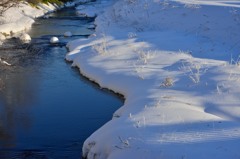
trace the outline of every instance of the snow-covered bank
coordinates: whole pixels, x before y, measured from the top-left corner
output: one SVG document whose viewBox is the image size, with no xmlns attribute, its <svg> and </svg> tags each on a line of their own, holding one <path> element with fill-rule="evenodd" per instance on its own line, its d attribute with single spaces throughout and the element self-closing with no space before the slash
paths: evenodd
<svg viewBox="0 0 240 159">
<path fill-rule="evenodd" d="M 30 5 L 26 3 L 21 3 L 19 7 L 16 7 L 8 9 L 0 19 L 0 31 L 1 33 L 9 35 L 29 29 L 34 22 L 34 18 L 36 18 L 42 16 L 47 13 L 51 12 L 59 8 L 59 6 L 51 4 L 45 5 L 47 4 L 40 4 L 38 7 L 39 9 Z"/>
<path fill-rule="evenodd" d="M 14 7 L 7 10 L 3 15 L 4 16 L 0 16 L 0 33 L 6 35 L 13 35 L 14 33 L 23 32 L 31 27 L 34 22 L 34 18 L 40 17 L 48 13 L 55 11 L 64 7 L 71 7 L 78 3 L 85 3 L 91 0 L 76 0 L 72 2 L 68 2 L 61 6 L 59 6 L 55 4 L 48 3 L 48 4 L 41 3 L 34 7 L 27 3 L 28 2 L 21 3 L 18 7 Z"/>
<path fill-rule="evenodd" d="M 126 99 L 124 106 L 115 112 L 112 120 L 107 123 L 86 140 L 83 147 L 83 156 L 89 159 L 104 159 L 109 158 L 116 159 L 129 158 L 148 159 L 153 158 L 175 159 L 179 158 L 186 159 L 210 159 L 214 158 L 223 159 L 236 159 L 240 157 L 239 147 L 240 143 L 240 69 L 239 64 L 240 56 L 240 1 L 228 2 L 217 0 L 202 1 L 172 0 L 167 1 L 163 0 L 115 0 L 115 1 L 100 3 L 90 10 L 97 10 L 98 16 L 95 23 L 97 26 L 95 35 L 87 39 L 79 39 L 68 44 L 70 51 L 66 57 L 67 60 L 73 61 L 73 66 L 78 66 L 83 74 L 102 86 L 123 94 Z"/>
</svg>

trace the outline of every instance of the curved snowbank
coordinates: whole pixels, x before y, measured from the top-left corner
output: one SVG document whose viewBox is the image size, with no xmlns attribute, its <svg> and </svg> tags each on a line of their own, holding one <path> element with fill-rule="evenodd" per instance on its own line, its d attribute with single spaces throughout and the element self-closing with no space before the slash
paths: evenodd
<svg viewBox="0 0 240 159">
<path fill-rule="evenodd" d="M 6 34 L 11 35 L 11 34 L 23 31 L 29 29 L 34 22 L 34 18 L 42 16 L 47 13 L 50 12 L 51 12 L 59 8 L 58 6 L 51 4 L 45 5 L 47 4 L 40 4 L 38 7 L 39 9 L 32 7 L 28 4 L 26 3 L 22 3 L 19 7 L 13 8 L 11 8 L 4 13 L 3 17 L 0 17 L 0 32 Z"/>
<path fill-rule="evenodd" d="M 15 33 L 24 31 L 30 28 L 34 22 L 34 19 L 38 17 L 40 17 L 46 14 L 54 11 L 61 8 L 66 7 L 71 7 L 78 3 L 85 3 L 89 1 L 90 0 L 76 0 L 72 2 L 68 2 L 62 6 L 57 6 L 59 5 L 49 3 L 47 4 L 42 3 L 37 6 L 38 7 L 33 7 L 27 3 L 21 3 L 19 7 L 17 7 L 11 8 L 6 11 L 3 16 L 0 17 L 0 33 L 6 34 L 7 35 L 11 35 Z"/>
<path fill-rule="evenodd" d="M 99 83 L 101 87 L 108 88 L 124 95 L 126 99 L 124 106 L 115 112 L 112 119 L 88 138 L 85 142 L 83 148 L 83 156 L 89 159 L 121 159 L 125 158 L 152 159 L 175 159 L 179 158 L 210 159 L 214 158 L 223 159 L 239 159 L 240 133 L 240 75 L 239 71 L 240 29 L 240 10 L 237 3 L 231 3 L 231 7 L 222 7 L 217 0 L 204 1 L 204 5 L 199 1 L 191 1 L 181 0 L 175 1 L 149 0 L 138 0 L 124 1 L 118 0 L 106 5 L 104 13 L 99 12 L 96 22 L 96 35 L 89 38 L 76 40 L 68 44 L 70 51 L 65 58 L 73 62 L 73 66 L 78 66 L 82 74 Z M 102 5 L 96 5 L 95 10 L 103 10 Z"/>
</svg>

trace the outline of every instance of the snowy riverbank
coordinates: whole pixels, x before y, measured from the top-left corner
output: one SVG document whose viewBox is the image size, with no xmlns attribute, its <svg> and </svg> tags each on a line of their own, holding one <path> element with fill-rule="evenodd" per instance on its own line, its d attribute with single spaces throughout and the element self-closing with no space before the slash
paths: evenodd
<svg viewBox="0 0 240 159">
<path fill-rule="evenodd" d="M 11 36 L 17 33 L 26 31 L 26 30 L 31 28 L 32 24 L 36 21 L 34 21 L 35 18 L 43 16 L 47 14 L 55 11 L 64 7 L 71 7 L 78 3 L 82 2 L 81 3 L 87 2 L 90 0 L 76 0 L 72 2 L 68 2 L 61 6 L 59 6 L 56 4 L 50 4 L 52 3 L 45 4 L 43 3 L 39 4 L 35 7 L 32 6 L 26 2 L 22 3 L 17 7 L 14 7 L 7 10 L 0 18 L 0 35 L 1 33 L 0 41 L 5 39 L 3 38 L 6 38 L 2 35 L 9 36 Z"/>
<path fill-rule="evenodd" d="M 50 12 L 52 12 L 60 8 L 60 6 L 55 5 L 51 4 L 45 5 L 47 4 L 41 4 L 37 7 L 40 9 L 38 9 L 35 7 L 33 7 L 27 3 L 21 3 L 19 7 L 10 8 L 10 9 L 6 11 L 2 17 L 0 17 L 0 31 L 1 33 L 6 35 L 10 35 L 15 33 L 24 31 L 30 28 L 34 22 L 34 19 Z"/>
<path fill-rule="evenodd" d="M 76 40 L 68 44 L 70 51 L 66 57 L 67 60 L 73 61 L 73 66 L 78 66 L 83 74 L 102 86 L 123 94 L 126 99 L 125 104 L 113 114 L 113 119 L 107 123 L 87 139 L 83 147 L 83 156 L 89 159 L 104 159 L 108 158 L 115 159 L 132 158 L 157 159 L 161 158 L 168 159 L 210 159 L 214 158 L 223 159 L 236 159 L 240 157 L 239 147 L 240 143 L 240 69 L 239 65 L 240 45 L 240 0 L 229 3 L 218 0 L 212 0 L 206 1 L 166 0 L 116 0 L 109 3 L 105 2 L 94 6 L 84 8 L 83 12 L 90 12 L 94 10 L 98 10 L 96 34 L 88 39 Z"/>
</svg>

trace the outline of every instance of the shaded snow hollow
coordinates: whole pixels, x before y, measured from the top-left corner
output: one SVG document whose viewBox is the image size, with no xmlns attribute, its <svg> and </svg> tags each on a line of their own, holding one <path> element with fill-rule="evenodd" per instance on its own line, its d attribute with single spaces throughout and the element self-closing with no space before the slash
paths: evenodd
<svg viewBox="0 0 240 159">
<path fill-rule="evenodd" d="M 89 159 L 121 159 L 125 158 L 150 159 L 236 159 L 240 158 L 240 65 L 239 61 L 240 49 L 240 1 L 201 0 L 197 1 L 189 0 L 114 0 L 109 2 L 98 0 L 95 5 L 90 6 L 78 7 L 79 11 L 91 15 L 98 15 L 95 22 L 97 27 L 95 34 L 87 39 L 81 39 L 73 41 L 68 44 L 70 51 L 66 56 L 66 60 L 73 61 L 73 66 L 78 66 L 82 74 L 97 82 L 103 87 L 108 88 L 124 95 L 126 99 L 124 105 L 113 114 L 113 119 L 91 135 L 85 142 L 83 148 L 83 156 Z"/>
</svg>

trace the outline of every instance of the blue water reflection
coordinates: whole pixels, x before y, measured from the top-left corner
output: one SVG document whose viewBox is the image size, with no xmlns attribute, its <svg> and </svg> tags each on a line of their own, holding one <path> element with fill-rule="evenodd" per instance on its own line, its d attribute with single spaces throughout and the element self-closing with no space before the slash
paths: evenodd
<svg viewBox="0 0 240 159">
<path fill-rule="evenodd" d="M 71 64 L 66 62 L 64 58 L 67 51 L 65 47 L 61 46 L 52 46 L 48 44 L 48 34 L 59 35 L 65 30 L 70 31 L 77 35 L 71 38 L 65 38 L 64 42 L 77 38 L 81 38 L 80 33 L 85 30 L 79 29 L 76 20 L 67 20 L 69 24 L 75 24 L 63 27 L 56 25 L 65 23 L 65 18 L 54 19 L 54 24 L 48 28 L 48 24 L 53 21 L 50 17 L 49 19 L 41 19 L 37 21 L 38 25 L 34 25 L 32 29 L 29 33 L 35 37 L 35 47 L 41 47 L 41 53 L 30 53 L 25 49 L 18 49 L 14 51 L 8 50 L 0 54 L 15 64 L 12 68 L 5 68 L 1 66 L 0 78 L 4 84 L 4 88 L 0 89 L 0 159 L 16 158 L 21 159 L 61 159 L 65 158 L 72 159 L 79 159 L 81 155 L 81 150 L 83 142 L 88 136 L 105 123 L 111 119 L 113 112 L 123 104 L 123 100 L 111 92 L 101 90 L 97 85 L 90 82 L 80 75 L 78 69 L 71 67 Z M 67 9 L 53 15 L 57 17 L 67 15 L 75 16 L 72 9 Z M 83 26 L 92 22 L 87 20 L 78 22 Z M 46 28 L 44 32 L 38 30 Z M 79 32 L 76 27 L 80 30 Z"/>
</svg>

